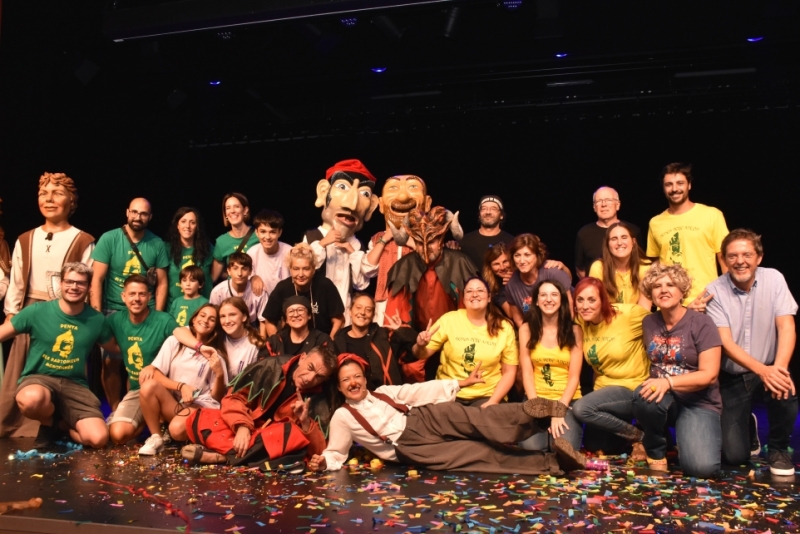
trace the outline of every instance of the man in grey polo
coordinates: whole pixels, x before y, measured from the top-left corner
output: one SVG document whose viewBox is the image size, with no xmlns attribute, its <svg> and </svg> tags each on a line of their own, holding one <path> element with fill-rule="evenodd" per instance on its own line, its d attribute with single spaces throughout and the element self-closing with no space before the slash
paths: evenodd
<svg viewBox="0 0 800 534">
<path fill-rule="evenodd" d="M 771 472 L 776 475 L 794 475 L 794 466 L 788 449 L 798 410 L 795 386 L 788 370 L 796 339 L 794 316 L 798 308 L 781 273 L 774 269 L 759 267 L 764 254 L 760 236 L 751 231 L 738 229 L 729 233 L 720 246 L 728 272 L 709 284 L 705 290 L 714 297 L 707 305 L 707 313 L 717 325 L 723 344 L 723 359 L 719 377 L 723 408 L 721 420 L 723 460 L 729 464 L 741 464 L 750 457 L 750 431 L 751 405 L 754 397 L 761 396 L 766 404 L 769 424 L 768 460 Z"/>
</svg>

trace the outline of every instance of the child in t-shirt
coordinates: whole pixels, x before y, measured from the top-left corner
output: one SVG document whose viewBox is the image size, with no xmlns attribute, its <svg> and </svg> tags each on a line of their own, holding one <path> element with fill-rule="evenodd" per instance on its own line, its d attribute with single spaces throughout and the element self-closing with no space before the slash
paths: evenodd
<svg viewBox="0 0 800 534">
<path fill-rule="evenodd" d="M 248 249 L 247 254 L 252 258 L 253 264 L 252 277 L 258 276 L 263 282 L 264 290 L 268 297 L 272 292 L 279 281 L 290 276 L 288 268 L 285 264 L 285 258 L 292 246 L 278 240 L 281 236 L 284 224 L 284 220 L 281 214 L 273 210 L 265 209 L 259 212 L 253 220 L 253 225 L 261 246 L 255 246 Z"/>
<path fill-rule="evenodd" d="M 210 301 L 199 294 L 205 283 L 205 277 L 202 269 L 194 264 L 183 268 L 180 272 L 179 276 L 183 297 L 177 298 L 171 303 L 168 313 L 174 317 L 179 326 L 185 326 L 196 310 Z"/>
<path fill-rule="evenodd" d="M 226 298 L 241 296 L 248 308 L 250 324 L 258 330 L 260 322 L 265 320 L 262 316 L 267 300 L 267 293 L 263 291 L 259 297 L 253 293 L 250 278 L 252 271 L 252 258 L 245 253 L 235 252 L 228 257 L 228 265 L 227 269 L 228 279 L 215 286 L 210 295 L 210 303 L 219 306 Z"/>
</svg>

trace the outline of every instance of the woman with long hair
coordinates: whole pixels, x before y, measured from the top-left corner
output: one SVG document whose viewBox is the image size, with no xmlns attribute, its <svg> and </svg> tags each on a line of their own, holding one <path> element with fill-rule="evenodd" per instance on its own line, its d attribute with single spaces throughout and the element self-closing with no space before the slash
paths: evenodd
<svg viewBox="0 0 800 534">
<path fill-rule="evenodd" d="M 506 243 L 500 242 L 488 248 L 484 256 L 484 261 L 482 271 L 482 275 L 489 287 L 492 301 L 496 306 L 502 310 L 507 317 L 511 318 L 511 307 L 506 296 L 505 287 L 513 273 L 511 262 Z"/>
<path fill-rule="evenodd" d="M 612 224 L 607 228 L 603 250 L 602 258 L 592 263 L 589 270 L 589 276 L 601 280 L 612 302 L 632 304 L 638 304 L 644 308 L 649 310 L 651 306 L 650 298 L 639 291 L 641 281 L 652 263 L 647 257 L 635 238 L 632 227 L 627 222 L 619 221 Z"/>
<path fill-rule="evenodd" d="M 219 408 L 219 402 L 225 394 L 228 377 L 225 361 L 225 347 L 218 321 L 218 311 L 215 305 L 205 304 L 193 314 L 186 329 L 198 341 L 196 349 L 183 346 L 174 336 L 168 337 L 152 364 L 143 368 L 139 376 L 141 390 L 140 404 L 144 420 L 151 434 L 139 451 L 140 455 L 155 455 L 162 449 L 164 442 L 159 430 L 161 419 L 169 423 L 169 434 L 173 439 L 186 440 L 186 417 L 199 407 Z M 213 348 L 209 355 L 204 355 L 199 349 L 200 344 Z"/>
<path fill-rule="evenodd" d="M 525 393 L 528 399 L 539 397 L 558 401 L 567 409 L 582 396 L 579 387 L 582 361 L 582 332 L 580 327 L 573 322 L 566 288 L 556 281 L 541 280 L 534 286 L 533 293 L 536 300 L 519 332 L 520 368 Z M 577 450 L 581 447 L 582 427 L 569 408 L 564 417 L 551 417 L 549 433 L 536 434 L 519 445 L 525 449 L 546 450 L 553 439 L 563 437 Z"/>
<path fill-rule="evenodd" d="M 584 438 L 584 447 L 591 451 L 602 451 L 613 454 L 633 446 L 632 459 L 644 460 L 646 456 L 641 441 L 644 433 L 632 424 L 634 391 L 649 375 L 650 364 L 643 344 L 642 331 L 642 321 L 650 312 L 636 304 L 612 304 L 602 282 L 596 278 L 586 277 L 575 286 L 576 321 L 583 331 L 583 351 L 585 360 L 593 369 L 595 378 L 593 391 L 585 395 L 573 405 L 573 412 L 576 418 L 587 426 Z"/>
<path fill-rule="evenodd" d="M 259 241 L 253 227 L 249 225 L 250 215 L 249 203 L 246 196 L 237 192 L 227 193 L 223 198 L 222 206 L 223 224 L 231 229 L 217 238 L 213 251 L 213 261 L 210 284 L 217 282 L 226 269 L 228 256 L 234 252 L 246 253 L 249 247 L 258 245 Z M 261 294 L 261 287 L 259 284 L 258 291 L 253 290 L 257 295 Z"/>
<path fill-rule="evenodd" d="M 563 286 L 567 288 L 571 287 L 571 275 L 563 264 L 552 260 L 546 261 L 547 249 L 543 242 L 534 234 L 527 233 L 516 236 L 509 246 L 509 254 L 515 271 L 506 285 L 506 296 L 510 305 L 511 317 L 518 329 L 523 323 L 524 318 L 531 308 L 533 301 L 532 289 L 537 280 L 556 280 Z M 568 298 L 571 308 L 572 304 L 572 295 L 568 293 Z"/>
<path fill-rule="evenodd" d="M 709 477 L 720 469 L 722 438 L 720 420 L 722 409 L 722 400 L 717 379 L 720 367 L 722 341 L 714 321 L 707 315 L 682 306 L 682 301 L 690 293 L 692 282 L 687 271 L 680 265 L 665 266 L 657 262 L 647 273 L 641 284 L 642 291 L 658 305 L 660 311 L 643 319 L 643 333 L 650 362 L 650 375 L 634 391 L 633 414 L 644 430 L 643 442 L 650 469 L 664 471 L 668 469 L 666 457 L 668 426 L 674 426 L 682 471 L 688 476 Z"/>
<path fill-rule="evenodd" d="M 490 300 L 488 284 L 481 277 L 473 276 L 466 281 L 463 300 L 464 308 L 446 313 L 424 331 L 419 333 L 412 351 L 418 359 L 426 359 L 441 350 L 441 359 L 436 378 L 440 380 L 452 379 L 465 380 L 477 366 L 481 369 L 483 381 L 461 389 L 457 395 L 457 400 L 464 404 L 484 407 L 502 402 L 513 386 L 519 361 L 517 345 L 513 325 Z"/>
<path fill-rule="evenodd" d="M 211 278 L 212 257 L 210 243 L 206 234 L 205 224 L 199 211 L 192 207 L 182 207 L 177 210 L 172 219 L 167 235 L 167 241 L 170 263 L 168 274 L 169 291 L 168 296 L 168 308 L 172 301 L 183 296 L 183 292 L 181 287 L 180 272 L 184 267 L 195 265 L 202 270 L 205 280 L 200 292 L 207 300 L 213 286 Z"/>
</svg>

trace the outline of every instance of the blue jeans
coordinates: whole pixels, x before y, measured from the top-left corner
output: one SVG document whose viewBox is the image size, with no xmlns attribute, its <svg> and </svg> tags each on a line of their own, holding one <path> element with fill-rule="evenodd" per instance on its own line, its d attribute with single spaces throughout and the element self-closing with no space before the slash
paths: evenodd
<svg viewBox="0 0 800 534">
<path fill-rule="evenodd" d="M 723 458 L 726 464 L 739 465 L 750 459 L 750 447 L 749 424 L 753 398 L 762 398 L 766 406 L 769 426 L 768 450 L 788 451 L 791 435 L 798 413 L 798 401 L 796 395 L 784 400 L 774 399 L 764 388 L 762 380 L 757 374 L 750 372 L 738 375 L 720 372 L 719 379 L 723 408 L 721 420 L 723 451 Z"/>
<path fill-rule="evenodd" d="M 722 435 L 719 414 L 711 409 L 682 405 L 671 393 L 666 393 L 660 402 L 649 402 L 639 395 L 641 386 L 634 391 L 633 413 L 638 422 L 644 429 L 643 444 L 649 457 L 653 459 L 663 459 L 666 454 L 668 439 L 666 425 L 675 426 L 680 462 L 684 474 L 704 478 L 716 473 L 720 470 Z"/>
<path fill-rule="evenodd" d="M 629 422 L 633 417 L 632 405 L 633 397 L 633 391 L 621 386 L 607 386 L 590 393 L 575 402 L 573 406 L 573 411 L 577 420 L 588 425 L 619 437 L 629 442 L 641 440 L 643 433 Z M 587 439 L 586 448 L 590 450 L 589 444 Z M 587 426 L 587 435 L 591 432 Z"/>
<path fill-rule="evenodd" d="M 543 451 L 552 450 L 551 444 L 553 439 L 549 431 L 548 433 L 550 418 L 541 421 L 540 427 L 543 431 L 534 434 L 517 445 L 522 448 L 528 450 L 539 450 Z M 567 411 L 565 418 L 566 424 L 569 428 L 561 437 L 569 442 L 576 451 L 580 450 L 583 432 L 582 426 L 577 420 L 574 415 L 571 407 L 575 402 L 574 400 Z"/>
</svg>

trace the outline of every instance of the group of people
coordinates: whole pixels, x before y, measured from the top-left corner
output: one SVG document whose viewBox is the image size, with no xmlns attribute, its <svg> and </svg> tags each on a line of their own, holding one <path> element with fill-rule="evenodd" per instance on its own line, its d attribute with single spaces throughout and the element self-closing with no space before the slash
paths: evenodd
<svg viewBox="0 0 800 534">
<path fill-rule="evenodd" d="M 464 235 L 457 214 L 432 203 L 424 179 L 411 175 L 388 177 L 378 197 L 375 178 L 359 160 L 345 160 L 331 167 L 316 186 L 316 206 L 322 209 L 322 222 L 294 246 L 280 241 L 285 220 L 278 212 L 264 209 L 251 218 L 248 198 L 236 192 L 223 197 L 222 216 L 228 230 L 211 247 L 200 212 L 187 206 L 178 210 L 163 241 L 147 229 L 153 210 L 143 197 L 130 201 L 125 224 L 95 239 L 68 224 L 79 198 L 71 177 L 46 172 L 39 181 L 39 204 L 45 224 L 18 237 L 2 287 L 7 290 L 0 341 L 15 336 L 0 397 L 1 435 L 29 432 L 38 421 L 37 445 L 43 446 L 65 436 L 91 447 L 128 443 L 146 428 L 150 433 L 138 453 L 156 455 L 168 440 L 187 441 L 181 452 L 190 462 L 273 467 L 307 463 L 314 470 L 341 468 L 355 441 L 383 459 L 445 469 L 524 474 L 557 473 L 587 466 L 582 452 L 626 453 L 654 470 L 665 471 L 673 426 L 682 471 L 690 476 L 713 476 L 723 463 L 742 464 L 760 447 L 751 403 L 763 397 L 770 425 L 767 460 L 774 475 L 795 474 L 788 443 L 797 413 L 797 393 L 788 368 L 795 343 L 796 304 L 781 273 L 760 266 L 764 252 L 760 236 L 744 228 L 729 232 L 720 210 L 690 201 L 692 165 L 669 164 L 660 177 L 669 208 L 650 221 L 645 253 L 638 227 L 618 219 L 620 196 L 610 186 L 597 189 L 592 200 L 598 219 L 577 232 L 575 262 L 576 279 L 565 263 L 548 258 L 545 244 L 535 234 L 510 235 L 501 229 L 505 216 L 503 201 L 494 194 L 479 199 L 479 230 Z M 87 387 L 87 366 L 98 345 L 102 350 L 102 387 L 113 413 L 104 420 L 97 395 Z M 387 225 L 363 246 L 355 234 L 378 208 Z"/>
</svg>

